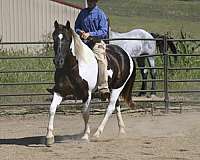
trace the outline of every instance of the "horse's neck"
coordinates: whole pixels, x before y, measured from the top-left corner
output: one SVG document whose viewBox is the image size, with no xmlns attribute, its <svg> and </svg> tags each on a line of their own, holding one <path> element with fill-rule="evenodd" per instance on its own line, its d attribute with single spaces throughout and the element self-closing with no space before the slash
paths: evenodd
<svg viewBox="0 0 200 160">
<path fill-rule="evenodd" d="M 72 33 L 73 37 L 74 47 L 74 54 L 76 57 L 79 63 L 84 63 L 88 64 L 93 62 L 91 61 L 94 61 L 95 57 L 93 52 L 92 51 L 87 45 L 83 43 L 78 34 L 73 31 Z"/>
<path fill-rule="evenodd" d="M 79 73 L 80 77 L 88 82 L 89 90 L 91 90 L 95 88 L 97 82 L 98 68 L 97 61 L 94 54 L 90 48 L 85 44 L 83 43 L 78 34 L 76 34 L 72 29 L 72 37 L 74 41 L 74 55 L 75 55 L 77 60 L 78 60 Z"/>
<path fill-rule="evenodd" d="M 75 56 L 72 55 L 72 52 L 70 55 L 66 56 L 64 66 L 63 68 L 64 70 L 67 74 L 73 72 L 74 68 L 78 67 L 78 63 Z"/>
</svg>

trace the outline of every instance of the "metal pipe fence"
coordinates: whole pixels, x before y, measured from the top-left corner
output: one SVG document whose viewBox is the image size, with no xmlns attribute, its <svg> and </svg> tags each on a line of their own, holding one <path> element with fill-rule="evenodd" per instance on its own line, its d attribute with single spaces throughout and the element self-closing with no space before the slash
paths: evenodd
<svg viewBox="0 0 200 160">
<path fill-rule="evenodd" d="M 167 49 L 167 45 L 168 41 L 179 42 L 200 42 L 200 39 L 167 39 L 166 35 L 163 38 L 155 39 L 149 39 L 127 38 L 105 39 L 109 41 L 120 40 L 138 40 L 159 41 L 163 41 L 164 45 L 164 53 L 160 54 L 152 55 L 154 56 L 163 58 L 163 66 L 153 68 L 149 67 L 145 67 L 145 69 L 154 69 L 163 71 L 163 78 L 159 78 L 154 80 L 151 79 L 147 80 L 137 80 L 134 82 L 140 82 L 144 81 L 149 82 L 155 81 L 163 84 L 163 88 L 156 90 L 156 92 L 165 94 L 163 98 L 157 99 L 143 99 L 145 100 L 140 99 L 135 101 L 142 102 L 164 102 L 165 107 L 165 111 L 168 112 L 170 108 L 170 103 L 189 103 L 194 102 L 200 104 L 200 99 L 195 100 L 187 99 L 177 99 L 179 100 L 170 99 L 170 93 L 200 93 L 200 88 L 187 90 L 188 89 L 183 89 L 179 90 L 175 89 L 170 89 L 169 86 L 172 83 L 187 83 L 185 82 L 194 83 L 199 83 L 200 81 L 199 77 L 194 79 L 170 79 L 169 73 L 173 71 L 200 71 L 200 66 L 182 67 L 173 67 L 169 66 L 169 57 L 174 55 L 168 53 Z M 7 103 L 1 99 L 12 97 L 18 98 L 23 97 L 34 97 L 38 96 L 40 97 L 45 96 L 49 97 L 51 95 L 48 93 L 43 91 L 42 93 L 36 92 L 37 93 L 31 92 L 27 93 L 17 92 L 11 93 L 9 91 L 5 93 L 0 92 L 0 98 L 3 102 L 1 102 L 0 106 L 30 106 L 45 105 L 49 105 L 50 103 L 43 102 L 41 103 L 36 102 L 24 103 L 18 102 L 20 103 Z M 24 70 L 8 69 L 10 70 L 0 68 L 0 77 L 3 77 L 4 75 L 11 76 L 9 75 L 31 73 L 29 74 L 38 73 L 49 73 L 53 75 L 55 69 L 47 69 L 43 68 L 39 69 L 28 69 Z M 12 87 L 13 86 L 17 87 L 18 86 L 27 86 L 25 87 L 40 85 L 38 86 L 45 85 L 49 86 L 54 84 L 53 80 L 49 81 L 45 81 L 39 82 L 41 81 L 18 82 L 10 82 L 2 83 L 0 80 L 0 88 L 4 88 L 8 86 Z M 52 60 L 53 56 L 43 56 L 0 56 L 0 62 L 6 60 L 15 60 L 17 61 L 22 60 L 26 60 L 28 61 L 32 59 L 48 59 Z M 20 45 L 24 44 L 29 45 L 38 44 L 42 45 L 45 44 L 52 44 L 52 42 L 1 42 L 0 45 L 11 45 L 11 44 L 15 45 L 20 44 Z M 200 57 L 200 54 L 179 54 L 179 53 L 175 56 L 184 57 L 190 56 L 193 57 Z M 142 91 L 134 88 L 133 93 L 137 92 Z M 148 55 L 144 55 L 139 57 L 134 58 L 146 57 L 150 57 Z M 71 103 L 62 103 L 65 105 L 71 105 Z M 152 90 L 147 89 L 146 92 L 151 92 Z M 137 69 L 142 69 L 138 67 Z"/>
</svg>

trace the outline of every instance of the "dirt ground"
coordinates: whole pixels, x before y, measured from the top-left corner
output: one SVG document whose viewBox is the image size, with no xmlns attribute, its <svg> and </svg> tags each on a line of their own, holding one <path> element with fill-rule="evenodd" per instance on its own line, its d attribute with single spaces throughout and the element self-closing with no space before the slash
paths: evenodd
<svg viewBox="0 0 200 160">
<path fill-rule="evenodd" d="M 155 114 L 153 117 L 151 114 L 135 113 L 124 113 L 123 117 L 126 127 L 127 134 L 122 137 L 118 137 L 118 127 L 115 113 L 113 114 L 104 131 L 101 137 L 98 139 L 91 138 L 90 142 L 84 142 L 80 140 L 80 134 L 83 129 L 83 122 L 81 114 L 71 115 L 65 115 L 57 114 L 55 118 L 55 136 L 56 143 L 51 147 L 46 147 L 44 144 L 44 137 L 46 133 L 46 129 L 48 118 L 48 114 L 38 114 L 3 116 L 0 117 L 0 160 L 80 160 L 129 160 L 200 160 L 200 112 L 186 111 L 181 114 L 177 113 L 161 114 Z M 90 118 L 91 129 L 94 132 L 104 115 L 92 115 Z"/>
</svg>

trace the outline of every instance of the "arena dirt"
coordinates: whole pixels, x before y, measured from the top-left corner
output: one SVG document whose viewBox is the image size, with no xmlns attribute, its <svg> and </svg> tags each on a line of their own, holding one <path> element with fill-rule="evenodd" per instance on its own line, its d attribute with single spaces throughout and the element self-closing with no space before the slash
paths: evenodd
<svg viewBox="0 0 200 160">
<path fill-rule="evenodd" d="M 123 116 L 126 127 L 127 134 L 123 136 L 118 137 L 118 128 L 116 116 L 114 113 L 108 123 L 100 139 L 91 138 L 90 142 L 84 142 L 80 140 L 80 136 L 83 129 L 83 122 L 81 114 L 69 115 L 57 114 L 55 118 L 55 134 L 56 143 L 51 147 L 47 147 L 43 144 L 48 120 L 48 116 L 47 113 L 39 114 L 35 114 L 4 116 L 6 115 L 0 117 L 0 160 L 91 160 L 170 160 L 200 160 L 200 112 L 187 112 L 182 113 L 156 114 L 153 117 L 151 114 L 135 113 L 124 113 Z M 91 129 L 93 133 L 104 116 L 102 115 L 92 115 L 90 118 Z"/>
</svg>

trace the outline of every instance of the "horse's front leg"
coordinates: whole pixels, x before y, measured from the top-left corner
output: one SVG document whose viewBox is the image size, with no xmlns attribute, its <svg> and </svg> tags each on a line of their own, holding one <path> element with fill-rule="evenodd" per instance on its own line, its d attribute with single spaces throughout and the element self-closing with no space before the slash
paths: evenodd
<svg viewBox="0 0 200 160">
<path fill-rule="evenodd" d="M 115 109 L 116 102 L 122 89 L 120 88 L 118 89 L 113 89 L 110 96 L 110 101 L 108 107 L 106 111 L 106 113 L 103 120 L 97 130 L 93 136 L 97 138 L 99 138 L 102 133 L 107 122 L 109 118 Z"/>
<path fill-rule="evenodd" d="M 50 106 L 49 115 L 49 121 L 47 129 L 46 141 L 46 145 L 49 146 L 54 143 L 53 127 L 54 118 L 57 106 L 61 103 L 62 99 L 62 98 L 58 93 L 54 92 L 54 94 L 52 102 Z"/>
<path fill-rule="evenodd" d="M 81 139 L 88 141 L 89 140 L 90 128 L 88 123 L 89 121 L 90 107 L 91 96 L 91 92 L 89 92 L 88 98 L 86 102 L 84 102 L 83 107 L 82 114 L 84 121 L 85 126 L 84 131 L 84 133 Z"/>
</svg>

